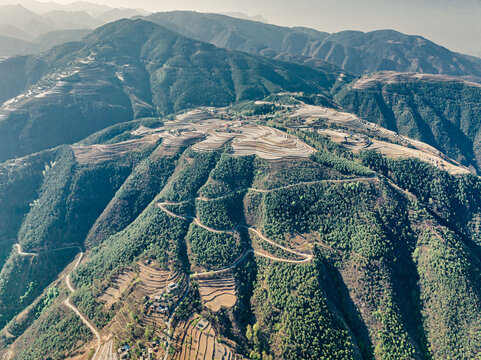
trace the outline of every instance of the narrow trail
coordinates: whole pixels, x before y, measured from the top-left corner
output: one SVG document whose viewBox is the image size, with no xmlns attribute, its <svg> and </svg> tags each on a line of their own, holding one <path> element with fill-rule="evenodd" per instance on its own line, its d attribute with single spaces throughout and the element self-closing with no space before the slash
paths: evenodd
<svg viewBox="0 0 481 360">
<path fill-rule="evenodd" d="M 304 258 L 304 260 L 285 260 L 285 262 L 297 263 L 308 262 L 312 260 L 313 260 L 314 256 L 311 254 L 302 253 L 292 249 L 283 246 L 271 240 L 266 237 L 255 228 L 246 226 L 244 225 L 238 225 L 238 227 L 245 228 L 251 231 L 252 231 L 260 238 L 264 241 L 285 251 Z M 268 258 L 274 259 L 274 257 L 270 257 Z"/>
<path fill-rule="evenodd" d="M 70 275 L 79 265 L 84 254 L 83 250 L 80 246 L 74 245 L 70 246 L 66 246 L 59 248 L 48 250 L 43 251 L 35 253 L 31 252 L 24 252 L 18 242 L 14 246 L 18 254 L 22 256 L 30 256 L 35 257 L 41 254 L 43 254 L 62 250 L 71 249 L 80 249 L 80 255 L 75 264 L 72 270 L 67 274 L 66 279 L 66 284 L 70 292 L 75 292 L 70 280 Z M 64 304 L 73 310 L 82 320 L 92 331 L 92 326 L 81 314 L 79 310 L 72 305 L 68 297 L 64 302 Z M 14 354 L 12 350 L 10 350 L 4 355 L 3 360 L 9 360 Z M 5 328 L 5 333 L 12 337 L 16 337 L 11 334 Z M 99 344 L 100 346 L 100 335 L 98 335 Z"/>
<path fill-rule="evenodd" d="M 81 253 L 84 250 L 79 246 L 78 245 L 66 246 L 58 248 L 36 252 L 24 252 L 21 247 L 22 246 L 18 243 L 14 244 L 18 254 L 24 256 L 36 256 L 47 253 L 53 252 L 70 249 L 79 249 Z"/>
<path fill-rule="evenodd" d="M 338 179 L 328 180 L 330 179 L 323 180 L 307 181 L 283 186 L 272 189 L 265 189 L 249 188 L 247 190 L 262 193 L 268 193 L 273 192 L 279 190 L 287 189 L 299 186 L 306 185 L 310 185 L 326 183 L 327 184 L 332 183 L 336 184 L 366 181 L 369 182 L 377 181 L 379 179 L 376 177 L 357 177 L 359 178 L 345 179 Z"/>
<path fill-rule="evenodd" d="M 69 297 L 64 301 L 64 305 L 65 305 L 75 312 L 75 313 L 89 329 L 90 329 L 97 339 L 97 345 L 96 350 L 91 360 L 96 360 L 101 347 L 101 337 L 99 332 L 93 324 L 71 303 L 71 298 Z M 81 252 L 74 266 L 71 271 L 67 274 L 66 279 L 66 284 L 69 290 L 72 294 L 76 291 L 72 284 L 70 278 L 71 273 L 77 268 L 81 261 L 85 253 Z"/>
<path fill-rule="evenodd" d="M 207 275 L 213 275 L 220 274 L 226 272 L 227 272 L 233 269 L 240 263 L 251 253 L 256 252 L 252 249 L 247 249 L 241 257 L 236 260 L 233 264 L 227 267 L 218 270 L 206 271 L 199 273 L 191 274 L 190 277 L 192 278 L 196 278 Z"/>
<path fill-rule="evenodd" d="M 238 225 L 232 230 L 220 230 L 211 228 L 201 223 L 196 217 L 179 215 L 172 212 L 165 208 L 165 205 L 174 205 L 177 203 L 166 202 L 162 202 L 156 204 L 160 209 L 168 214 L 168 215 L 185 220 L 192 220 L 196 225 L 214 233 L 220 233 L 235 234 L 238 228 L 244 228 L 252 231 L 262 240 L 287 252 L 305 258 L 302 260 L 292 260 L 279 258 L 264 252 L 250 249 L 238 260 L 232 265 L 226 268 L 214 271 L 207 271 L 196 275 L 214 274 L 224 272 L 233 268 L 245 258 L 249 251 L 255 253 L 255 254 L 274 261 L 296 264 L 313 261 L 313 255 L 299 252 L 285 247 L 266 237 L 255 228 L 244 225 Z"/>
</svg>

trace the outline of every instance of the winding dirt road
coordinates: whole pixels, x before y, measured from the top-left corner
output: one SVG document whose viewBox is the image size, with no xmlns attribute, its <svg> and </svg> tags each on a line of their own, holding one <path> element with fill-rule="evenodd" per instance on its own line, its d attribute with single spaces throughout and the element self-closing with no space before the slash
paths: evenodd
<svg viewBox="0 0 481 360">
<path fill-rule="evenodd" d="M 18 243 L 14 244 L 18 254 L 24 256 L 37 256 L 43 254 L 62 250 L 73 249 L 79 249 L 81 253 L 83 251 L 81 247 L 77 245 L 66 246 L 58 248 L 36 252 L 24 252 L 21 247 L 22 246 Z"/>
<path fill-rule="evenodd" d="M 155 204 L 164 212 L 171 216 L 185 220 L 192 220 L 196 225 L 214 233 L 221 233 L 234 234 L 238 228 L 244 228 L 254 232 L 262 240 L 287 252 L 305 258 L 301 260 L 292 260 L 279 258 L 264 252 L 251 249 L 246 251 L 241 258 L 239 258 L 232 266 L 218 270 L 199 273 L 196 276 L 211 274 L 221 273 L 232 269 L 246 257 L 249 252 L 253 252 L 257 255 L 275 261 L 296 264 L 312 261 L 314 255 L 299 252 L 285 247 L 266 237 L 255 228 L 244 225 L 238 225 L 232 230 L 220 230 L 211 228 L 203 224 L 195 217 L 178 215 L 165 208 L 165 205 L 175 205 L 179 203 L 165 202 Z"/>
<path fill-rule="evenodd" d="M 96 350 L 92 359 L 94 360 L 96 359 L 101 347 L 101 337 L 99 332 L 93 324 L 71 303 L 70 296 L 64 302 L 64 304 L 75 312 L 75 313 L 82 321 L 92 332 L 96 336 L 97 340 L 97 345 Z M 66 284 L 69 290 L 72 294 L 76 291 L 72 284 L 70 278 L 71 273 L 77 268 L 81 261 L 85 253 L 81 252 L 74 266 L 71 271 L 67 274 L 66 279 Z"/>
<path fill-rule="evenodd" d="M 349 179 L 341 179 L 325 180 L 321 180 L 301 182 L 294 184 L 287 185 L 283 186 L 273 189 L 266 189 L 248 188 L 248 190 L 261 193 L 268 193 L 273 192 L 279 190 L 287 189 L 299 186 L 306 185 L 310 185 L 326 183 L 333 183 L 337 184 L 341 183 L 362 182 L 362 181 L 367 182 L 377 181 L 379 178 L 372 176 L 374 177 L 361 177 Z"/>
</svg>

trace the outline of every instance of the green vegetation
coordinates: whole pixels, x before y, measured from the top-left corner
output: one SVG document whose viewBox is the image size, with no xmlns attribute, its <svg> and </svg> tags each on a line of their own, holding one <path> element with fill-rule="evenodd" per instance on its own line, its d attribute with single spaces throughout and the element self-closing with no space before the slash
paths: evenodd
<svg viewBox="0 0 481 360">
<path fill-rule="evenodd" d="M 48 286 L 73 258 L 78 253 L 78 249 L 65 249 L 33 257 L 22 256 L 15 253 L 9 257 L 2 270 L 0 280 L 0 328 L 4 326 L 17 314 L 32 303 L 42 292 L 45 287 Z"/>
<path fill-rule="evenodd" d="M 419 239 L 414 256 L 420 278 L 422 308 L 427 336 L 435 359 L 447 358 L 474 359 L 478 354 L 478 350 L 481 345 L 479 335 L 481 328 L 481 323 L 479 319 L 479 307 L 481 296 L 481 265 L 475 253 L 455 234 L 449 230 L 440 227 L 420 229 Z"/>
<path fill-rule="evenodd" d="M 480 116 L 481 88 L 455 82 L 442 81 L 436 82 L 421 81 L 416 82 L 393 84 L 381 84 L 374 89 L 356 90 L 347 87 L 334 97 L 341 106 L 365 119 L 374 122 L 391 130 L 397 131 L 401 134 L 427 143 L 440 150 L 452 158 L 467 166 L 473 166 L 479 170 L 481 163 L 481 150 L 476 141 L 481 129 Z"/>
<path fill-rule="evenodd" d="M 165 157 L 160 154 L 161 144 L 150 156 L 139 163 L 122 185 L 94 225 L 91 229 L 86 240 L 86 244 L 90 246 L 100 244 L 110 236 L 122 230 L 137 218 L 137 217 L 149 204 L 157 195 L 165 185 L 170 176 L 174 170 L 176 157 Z"/>
<path fill-rule="evenodd" d="M 346 177 L 332 168 L 315 161 L 316 157 L 312 157 L 306 160 L 288 161 L 285 160 L 273 162 L 260 159 L 256 159 L 255 175 L 252 187 L 258 189 L 275 189 L 284 186 L 297 184 L 303 182 L 316 181 L 330 179 L 340 179 Z"/>
<path fill-rule="evenodd" d="M 169 259 L 169 253 L 176 253 L 179 241 L 180 243 L 187 232 L 188 222 L 180 219 L 171 217 L 154 205 L 150 205 L 136 220 L 122 231 L 112 236 L 99 246 L 93 249 L 88 262 L 78 268 L 72 276 L 73 281 L 79 285 L 91 285 L 95 283 L 100 282 L 107 278 L 122 267 L 128 266 L 141 256 L 143 252 L 149 249 L 155 250 L 156 258 L 161 264 L 165 264 Z"/>
<path fill-rule="evenodd" d="M 215 165 L 219 155 L 217 152 L 196 152 L 188 149 L 181 157 L 174 173 L 169 181 L 158 197 L 160 199 L 165 199 L 170 201 L 179 202 L 194 198 L 197 192 L 206 181 L 210 172 Z"/>
<path fill-rule="evenodd" d="M 0 165 L 0 241 L 16 238 L 18 231 L 25 216 L 30 210 L 31 205 L 38 196 L 38 191 L 43 181 L 46 174 L 46 170 L 51 168 L 51 164 L 55 162 L 57 157 L 64 151 L 63 147 L 46 151 L 23 158 L 12 163 L 8 162 Z"/>
<path fill-rule="evenodd" d="M 263 266 L 261 271 L 258 275 L 258 285 L 255 290 L 253 302 L 258 312 L 258 323 L 253 326 L 253 335 L 251 339 L 254 349 L 253 359 L 259 359 L 263 351 L 271 352 L 276 358 L 291 359 L 354 359 L 352 340 L 348 332 L 329 308 L 319 280 L 320 275 L 315 265 L 297 265 L 276 264 L 269 266 Z M 269 285 L 266 289 L 262 286 L 263 282 Z"/>
<path fill-rule="evenodd" d="M 397 185 L 415 195 L 420 202 L 426 205 L 442 218 L 457 231 L 463 234 L 472 236 L 477 242 L 477 228 L 475 219 L 481 211 L 481 182 L 478 177 L 469 174 L 461 176 L 454 176 L 416 159 L 409 159 L 395 160 L 383 157 L 371 151 L 361 153 L 361 158 L 364 164 L 368 166 L 393 180 Z"/>
<path fill-rule="evenodd" d="M 226 196 L 206 201 L 199 199 L 196 200 L 196 209 L 198 218 L 201 223 L 215 229 L 224 230 L 232 230 L 242 219 L 242 214 L 240 210 L 242 207 L 242 199 L 245 192 L 243 191 L 239 191 Z"/>
<path fill-rule="evenodd" d="M 187 235 L 186 240 L 190 245 L 194 263 L 209 269 L 215 269 L 233 264 L 238 257 L 242 254 L 242 242 L 241 237 L 237 234 L 233 235 L 225 233 L 213 233 L 193 224 L 192 224 Z"/>
<path fill-rule="evenodd" d="M 79 343 L 89 341 L 92 337 L 92 333 L 72 311 L 65 312 L 61 307 L 57 306 L 54 311 L 50 311 L 47 315 L 40 318 L 33 331 L 27 335 L 27 338 L 23 340 L 25 345 L 16 358 L 23 360 L 52 359 L 65 359 L 70 357 L 65 354 L 70 353 L 77 348 Z"/>
<path fill-rule="evenodd" d="M 253 156 L 234 156 L 225 151 L 221 156 L 215 167 L 209 175 L 209 178 L 207 182 L 199 191 L 200 194 L 208 198 L 213 198 L 223 196 L 228 193 L 240 189 L 245 189 L 250 186 L 253 176 L 255 157 Z"/>
<path fill-rule="evenodd" d="M 154 129 L 163 126 L 163 121 L 159 118 L 144 118 L 114 125 L 103 130 L 97 132 L 89 136 L 85 139 L 80 142 L 82 145 L 105 144 L 114 143 L 134 139 L 140 137 L 131 134 L 132 131 L 136 130 L 140 127 L 143 126 Z"/>
<path fill-rule="evenodd" d="M 248 101 L 235 104 L 229 108 L 229 112 L 239 115 L 244 116 L 248 116 L 263 115 L 270 114 L 282 109 L 282 107 L 275 104 L 263 103 L 257 103 L 253 101 Z"/>
</svg>

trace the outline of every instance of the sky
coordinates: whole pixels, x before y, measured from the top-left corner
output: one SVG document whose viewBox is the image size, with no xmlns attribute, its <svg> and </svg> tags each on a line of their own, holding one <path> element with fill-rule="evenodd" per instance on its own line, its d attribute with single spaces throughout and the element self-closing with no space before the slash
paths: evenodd
<svg viewBox="0 0 481 360">
<path fill-rule="evenodd" d="M 452 50 L 467 53 L 481 57 L 481 0 L 174 0 L 112 0 L 95 0 L 90 2 L 99 3 L 117 7 L 141 8 L 151 11 L 190 10 L 205 12 L 235 12 L 239 11 L 251 15 L 261 15 L 274 24 L 289 26 L 305 26 L 328 32 L 335 32 L 343 30 L 355 30 L 368 31 L 380 29 L 394 29 L 409 34 L 421 35 Z M 60 3 L 67 3 L 73 0 L 53 0 Z"/>
</svg>

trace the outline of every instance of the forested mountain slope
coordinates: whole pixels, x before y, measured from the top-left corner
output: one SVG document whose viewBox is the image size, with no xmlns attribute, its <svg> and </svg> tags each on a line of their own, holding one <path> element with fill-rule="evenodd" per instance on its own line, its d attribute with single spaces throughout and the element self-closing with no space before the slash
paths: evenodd
<svg viewBox="0 0 481 360">
<path fill-rule="evenodd" d="M 301 91 L 317 93 L 327 91 L 337 82 L 338 72 L 328 67 L 324 71 L 217 48 L 212 45 L 188 39 L 151 22 L 140 20 L 122 20 L 100 28 L 80 42 L 74 42 L 56 47 L 39 57 L 22 57 L 5 60 L 0 63 L 0 73 L 5 73 L 8 84 L 0 95 L 3 101 L 7 100 L 0 109 L 0 159 L 5 160 L 67 143 L 73 143 L 105 127 L 137 118 L 165 114 L 200 105 L 224 106 L 236 101 L 260 98 L 279 91 Z"/>
<path fill-rule="evenodd" d="M 441 157 L 430 147 L 415 143 L 422 156 L 386 130 L 370 133 L 371 125 L 339 118 L 337 109 L 304 104 L 323 100 L 301 94 L 282 93 L 258 102 L 243 102 L 226 109 L 198 108 L 165 121 L 145 119 L 112 126 L 72 146 L 64 146 L 1 164 L 0 205 L 8 219 L 0 223 L 0 299 L 2 332 L 0 354 L 18 359 L 61 358 L 109 358 L 120 348 L 135 359 L 151 351 L 159 358 L 183 358 L 202 353 L 205 358 L 300 359 L 473 359 L 479 354 L 481 271 L 479 232 L 481 181 L 458 164 L 457 176 L 440 169 Z M 357 136 L 367 143 L 383 140 L 395 149 L 404 146 L 405 154 L 392 159 L 379 147 L 367 150 L 354 146 Z M 336 133 L 346 138 L 338 142 L 331 141 Z M 314 116 L 315 111 L 325 112 L 324 119 Z M 418 159 L 433 158 L 431 165 Z"/>
<path fill-rule="evenodd" d="M 332 34 L 306 28 L 288 28 L 215 14 L 209 14 L 186 11 L 176 11 L 174 12 L 163 12 L 150 15 L 146 18 L 189 37 L 212 43 L 220 47 L 273 57 L 285 58 L 286 55 L 299 55 L 316 58 L 333 64 L 349 72 L 357 75 L 386 70 L 393 71 L 472 76 L 481 76 L 481 60 L 477 58 L 455 53 L 420 36 L 411 36 L 391 30 L 382 30 L 365 33 L 357 31 L 344 31 Z"/>
</svg>

